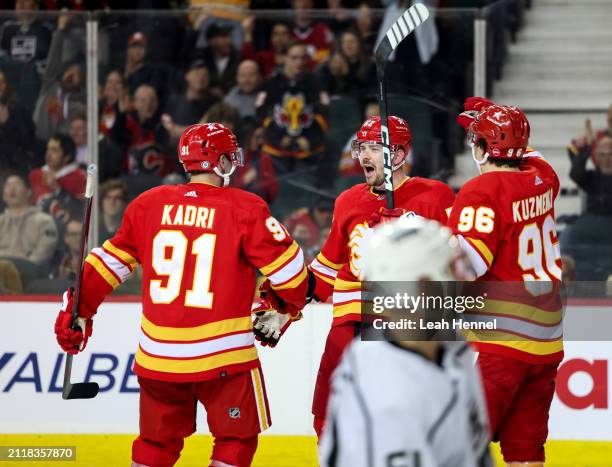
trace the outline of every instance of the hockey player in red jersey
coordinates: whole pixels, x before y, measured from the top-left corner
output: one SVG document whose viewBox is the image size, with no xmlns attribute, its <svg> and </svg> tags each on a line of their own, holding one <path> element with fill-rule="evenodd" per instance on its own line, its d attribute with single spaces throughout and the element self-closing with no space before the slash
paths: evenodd
<svg viewBox="0 0 612 467">
<path fill-rule="evenodd" d="M 559 181 L 553 169 L 538 152 L 528 147 L 530 127 L 525 114 L 517 107 L 501 106 L 480 98 L 470 98 L 466 103 L 466 111 L 458 117 L 458 122 L 467 130 L 469 143 L 481 174 L 466 183 L 457 196 L 448 222 L 471 260 L 479 277 L 474 287 L 487 288 L 486 310 L 469 317 L 475 320 L 491 321 L 494 317 L 497 327 L 494 331 L 470 331 L 467 335 L 479 352 L 478 362 L 482 375 L 493 439 L 499 440 L 505 461 L 512 466 L 542 466 L 544 461 L 544 446 L 547 436 L 548 414 L 553 396 L 557 367 L 563 356 L 561 299 L 558 292 L 561 279 L 561 259 L 555 227 L 554 202 L 559 190 Z"/>
<path fill-rule="evenodd" d="M 411 146 L 412 135 L 407 123 L 401 118 L 390 116 L 388 121 L 392 159 L 394 195 L 396 210 L 385 209 L 384 174 L 380 118 L 372 117 L 365 121 L 358 132 L 352 148 L 353 157 L 358 158 L 364 172 L 365 182 L 354 186 L 340 194 L 335 203 L 334 216 L 329 237 L 318 256 L 311 262 L 310 269 L 317 280 L 313 295 L 319 300 L 326 300 L 333 295 L 333 321 L 319 369 L 313 403 L 314 425 L 317 435 L 321 435 L 326 413 L 331 375 L 338 363 L 344 350 L 359 331 L 359 324 L 361 317 L 361 286 L 363 262 L 362 251 L 365 239 L 371 235 L 373 225 L 392 217 L 416 215 L 446 223 L 447 211 L 454 201 L 454 194 L 448 186 L 440 182 L 417 177 L 408 177 L 403 171 Z"/>
<path fill-rule="evenodd" d="M 258 433 L 271 426 L 263 377 L 254 341 L 251 307 L 255 290 L 256 268 L 269 278 L 269 294 L 274 295 L 283 306 L 279 311 L 295 317 L 304 306 L 307 284 L 307 274 L 302 251 L 279 222 L 271 215 L 265 202 L 254 194 L 227 186 L 231 174 L 241 163 L 241 151 L 232 132 L 217 122 L 187 127 L 179 142 L 179 159 L 192 179 L 185 185 L 156 187 L 142 194 L 128 206 L 120 228 L 114 237 L 90 252 L 85 261 L 78 314 L 81 330 L 71 330 L 72 290 L 64 294 L 64 305 L 54 326 L 58 341 L 65 351 L 72 353 L 82 350 L 91 334 L 93 317 L 106 295 L 128 278 L 139 264 L 142 268 L 142 293 L 143 315 L 134 369 L 140 383 L 140 436 L 133 442 L 132 459 L 135 466 L 172 466 L 178 460 L 185 438 L 195 431 L 196 404 L 199 400 L 206 408 L 208 424 L 215 439 L 210 466 L 250 466 L 257 445 Z"/>
</svg>

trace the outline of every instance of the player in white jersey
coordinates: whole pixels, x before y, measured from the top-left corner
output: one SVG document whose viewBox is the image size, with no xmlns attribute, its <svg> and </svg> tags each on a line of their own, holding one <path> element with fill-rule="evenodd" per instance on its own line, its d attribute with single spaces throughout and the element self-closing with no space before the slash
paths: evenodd
<svg viewBox="0 0 612 467">
<path fill-rule="evenodd" d="M 467 467 L 492 465 L 488 450 L 488 427 L 485 404 L 478 374 L 474 364 L 474 354 L 465 341 L 443 342 L 423 339 L 422 331 L 390 331 L 387 341 L 369 342 L 356 339 L 345 353 L 332 381 L 332 393 L 326 419 L 326 427 L 319 448 L 319 458 L 321 467 L 431 467 L 446 466 Z M 450 231 L 436 222 L 418 218 L 402 219 L 379 226 L 373 235 L 366 258 L 371 258 L 366 265 L 366 278 L 371 281 L 413 281 L 416 288 L 421 280 L 452 281 L 473 278 Z"/>
</svg>

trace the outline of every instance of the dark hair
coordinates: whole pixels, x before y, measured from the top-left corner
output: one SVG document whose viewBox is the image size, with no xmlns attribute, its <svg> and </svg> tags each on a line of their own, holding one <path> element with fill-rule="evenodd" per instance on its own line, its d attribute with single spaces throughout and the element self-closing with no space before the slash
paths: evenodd
<svg viewBox="0 0 612 467">
<path fill-rule="evenodd" d="M 2 178 L 2 185 L 4 185 L 8 179 L 8 178 L 12 177 L 16 177 L 20 179 L 28 189 L 31 189 L 31 185 L 28 176 L 24 173 L 19 171 L 13 170 L 6 172 L 5 174 Z"/>
<path fill-rule="evenodd" d="M 58 141 L 62 150 L 63 154 L 69 158 L 69 163 L 74 162 L 76 155 L 76 146 L 73 140 L 68 136 L 61 133 L 56 133 L 48 139 Z"/>
<path fill-rule="evenodd" d="M 513 159 L 509 159 L 495 158 L 489 157 L 488 161 L 495 165 L 496 167 L 519 168 L 523 162 L 522 158 Z M 482 149 L 486 154 L 487 150 L 487 144 L 484 139 L 480 139 L 477 143 L 476 146 Z"/>
<path fill-rule="evenodd" d="M 117 179 L 109 179 L 100 185 L 99 190 L 99 197 L 101 202 L 110 191 L 118 189 L 121 190 L 123 196 L 125 201 L 127 202 L 129 198 L 129 189 L 127 184 L 125 181 Z"/>
<path fill-rule="evenodd" d="M 237 128 L 240 118 L 240 114 L 234 107 L 222 101 L 220 101 L 212 105 L 208 110 L 203 117 L 203 122 L 217 122 L 221 123 L 226 122 L 231 122 L 233 125 L 233 133 Z"/>
</svg>

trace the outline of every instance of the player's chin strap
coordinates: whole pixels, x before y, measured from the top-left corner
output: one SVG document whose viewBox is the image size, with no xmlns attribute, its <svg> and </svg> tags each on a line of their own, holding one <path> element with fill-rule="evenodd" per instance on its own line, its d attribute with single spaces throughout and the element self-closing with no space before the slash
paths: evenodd
<svg viewBox="0 0 612 467">
<path fill-rule="evenodd" d="M 230 178 L 233 173 L 235 172 L 236 168 L 237 167 L 233 165 L 228 173 L 222 173 L 219 169 L 219 167 L 214 167 L 213 170 L 214 173 L 223 179 L 223 187 L 228 186 L 230 182 Z"/>
<path fill-rule="evenodd" d="M 484 155 L 482 160 L 478 160 L 476 156 L 476 146 L 472 144 L 471 149 L 472 153 L 472 157 L 475 163 L 476 163 L 480 174 L 482 174 L 482 166 L 487 162 L 489 157 L 489 153 L 487 151 Z"/>
</svg>

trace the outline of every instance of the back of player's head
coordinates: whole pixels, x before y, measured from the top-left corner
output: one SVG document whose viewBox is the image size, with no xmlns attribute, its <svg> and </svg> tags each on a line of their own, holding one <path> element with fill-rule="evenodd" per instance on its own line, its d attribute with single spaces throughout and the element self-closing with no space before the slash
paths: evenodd
<svg viewBox="0 0 612 467">
<path fill-rule="evenodd" d="M 525 154 L 530 135 L 530 125 L 523 111 L 517 107 L 497 105 L 493 104 L 478 113 L 467 129 L 469 142 L 474 145 L 480 145 L 491 160 L 520 160 Z"/>
</svg>

